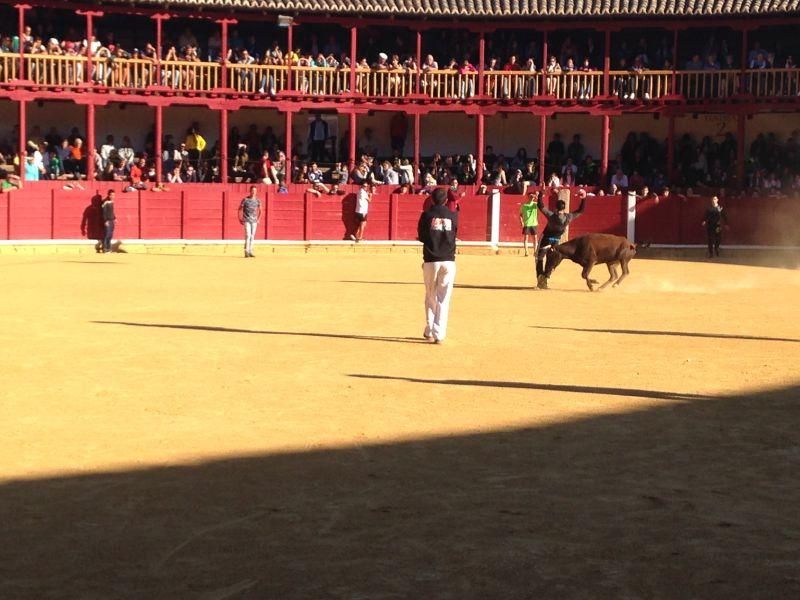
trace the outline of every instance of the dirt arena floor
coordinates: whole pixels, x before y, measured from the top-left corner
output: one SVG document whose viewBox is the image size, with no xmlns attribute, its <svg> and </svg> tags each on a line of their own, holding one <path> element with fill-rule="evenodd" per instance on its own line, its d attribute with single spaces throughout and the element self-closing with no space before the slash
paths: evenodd
<svg viewBox="0 0 800 600">
<path fill-rule="evenodd" d="M 702 262 L 637 259 L 623 288 L 592 294 L 585 290 L 576 265 L 564 262 L 546 293 L 531 289 L 533 260 L 515 256 L 461 256 L 447 342 L 439 347 L 421 340 L 423 314 L 420 257 L 410 254 L 263 255 L 256 259 L 169 255 L 0 256 L 2 290 L 0 316 L 0 599 L 270 599 L 799 598 L 800 579 L 800 271 Z"/>
</svg>

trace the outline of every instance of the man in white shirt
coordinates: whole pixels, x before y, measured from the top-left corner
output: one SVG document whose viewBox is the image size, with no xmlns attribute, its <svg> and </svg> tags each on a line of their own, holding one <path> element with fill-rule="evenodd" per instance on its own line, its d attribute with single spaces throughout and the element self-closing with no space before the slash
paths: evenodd
<svg viewBox="0 0 800 600">
<path fill-rule="evenodd" d="M 108 163 L 111 153 L 115 151 L 114 139 L 113 135 L 108 135 L 106 138 L 106 142 L 101 146 L 99 154 L 101 161 L 101 169 L 105 169 Z"/>
<path fill-rule="evenodd" d="M 135 159 L 135 152 L 133 148 L 130 140 L 128 136 L 124 136 L 123 140 L 118 153 L 120 157 L 124 162 L 126 166 L 132 165 Z"/>
<path fill-rule="evenodd" d="M 375 190 L 374 185 L 368 182 L 364 182 L 358 191 L 356 197 L 355 218 L 357 225 L 356 232 L 349 237 L 357 243 L 363 239 L 371 197 Z"/>
<path fill-rule="evenodd" d="M 616 187 L 617 189 L 622 190 L 629 188 L 629 181 L 627 175 L 625 175 L 621 168 L 618 168 L 611 180 L 611 185 Z"/>
</svg>

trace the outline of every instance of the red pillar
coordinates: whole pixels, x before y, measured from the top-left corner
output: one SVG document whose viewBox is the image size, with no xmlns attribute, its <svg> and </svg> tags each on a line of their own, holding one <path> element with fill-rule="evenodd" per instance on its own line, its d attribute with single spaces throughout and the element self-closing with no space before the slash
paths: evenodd
<svg viewBox="0 0 800 600">
<path fill-rule="evenodd" d="M 101 17 L 104 13 L 100 11 L 85 11 L 77 10 L 76 14 L 86 17 L 86 39 L 88 44 L 87 53 L 87 78 L 86 85 L 94 85 L 93 76 L 93 60 L 91 46 L 92 48 L 93 26 L 93 16 Z"/>
<path fill-rule="evenodd" d="M 607 115 L 603 115 L 602 120 L 601 147 L 600 187 L 604 189 L 606 181 L 608 173 L 610 130 L 610 117 Z"/>
<path fill-rule="evenodd" d="M 291 92 L 292 88 L 292 62 L 289 58 L 292 54 L 294 49 L 293 46 L 293 28 L 294 26 L 291 22 L 287 28 L 287 79 L 286 90 Z M 287 155 L 287 161 L 289 158 Z"/>
<path fill-rule="evenodd" d="M 156 77 L 155 81 L 157 86 L 162 86 L 162 75 L 161 62 L 163 54 L 163 44 L 162 40 L 163 36 L 163 21 L 167 20 L 171 17 L 167 14 L 160 14 L 155 14 L 151 17 L 156 23 Z"/>
<path fill-rule="evenodd" d="M 356 92 L 356 83 L 357 79 L 356 75 L 357 63 L 357 28 L 351 25 L 350 30 L 350 62 L 351 60 L 349 78 L 350 82 L 349 85 L 350 93 L 352 94 Z"/>
<path fill-rule="evenodd" d="M 24 18 L 25 11 L 31 8 L 31 6 L 26 4 L 16 4 L 15 7 L 18 11 L 18 28 L 19 50 L 18 79 L 21 80 L 26 80 L 26 74 L 24 68 L 25 63 L 24 60 L 24 50 L 23 37 L 25 26 L 25 16 Z"/>
<path fill-rule="evenodd" d="M 351 112 L 349 115 L 349 142 L 348 163 L 348 167 L 351 171 L 355 166 L 357 150 L 356 145 L 357 147 L 357 118 L 355 113 Z"/>
<path fill-rule="evenodd" d="M 484 166 L 485 130 L 485 118 L 483 114 L 477 114 L 476 133 L 476 181 L 479 185 L 482 182 L 484 173 Z"/>
<path fill-rule="evenodd" d="M 86 105 L 86 180 L 90 182 L 95 180 L 95 161 L 96 147 L 95 122 L 96 118 L 95 111 L 95 105 L 91 103 Z"/>
<path fill-rule="evenodd" d="M 540 118 L 539 152 L 539 182 L 541 187 L 543 187 L 545 183 L 546 177 L 546 141 L 547 119 L 547 115 L 541 115 Z"/>
<path fill-rule="evenodd" d="M 673 95 L 677 94 L 677 66 L 678 54 L 677 50 L 678 46 L 678 30 L 676 27 L 673 31 L 672 71 L 671 80 L 671 94 Z"/>
<path fill-rule="evenodd" d="M 285 131 L 286 129 L 285 138 L 286 168 L 286 184 L 293 183 L 292 172 L 292 127 L 293 113 L 287 110 L 285 118 Z"/>
<path fill-rule="evenodd" d="M 745 185 L 745 137 L 746 131 L 745 127 L 746 119 L 746 115 L 742 113 L 738 115 L 737 130 L 737 151 L 736 174 L 740 189 L 744 189 Z"/>
<path fill-rule="evenodd" d="M 745 86 L 746 78 L 746 73 L 748 66 L 747 62 L 748 52 L 748 42 L 749 32 L 747 28 L 743 28 L 742 33 L 741 62 L 741 71 L 738 89 L 740 94 L 745 94 L 746 92 Z"/>
<path fill-rule="evenodd" d="M 545 30 L 543 33 L 543 55 L 541 69 L 542 67 L 542 82 L 541 86 L 540 95 L 547 95 L 547 81 L 545 73 L 545 70 L 548 63 L 548 32 Z"/>
<path fill-rule="evenodd" d="M 221 88 L 226 89 L 228 88 L 228 46 L 228 25 L 238 22 L 234 19 L 220 19 L 216 21 L 221 25 L 221 68 L 220 72 L 221 76 Z"/>
<path fill-rule="evenodd" d="M 481 30 L 479 41 L 478 70 L 478 96 L 481 97 L 484 95 L 485 91 L 484 70 L 485 66 L 485 33 Z"/>
<path fill-rule="evenodd" d="M 674 168 L 675 137 L 675 116 L 668 116 L 667 157 L 667 171 L 666 175 L 669 182 L 671 183 L 673 178 Z"/>
<path fill-rule="evenodd" d="M 603 95 L 611 95 L 610 76 L 611 62 L 610 58 L 611 48 L 611 30 L 606 28 L 604 38 L 604 46 L 603 69 Z"/>
<path fill-rule="evenodd" d="M 422 49 L 422 35 L 421 30 L 418 29 L 416 32 L 416 55 L 417 67 L 418 71 L 416 75 L 415 88 L 415 92 L 418 96 L 421 92 L 421 83 Z"/>
<path fill-rule="evenodd" d="M 156 182 L 159 184 L 163 182 L 163 109 L 161 105 L 155 105 L 155 160 Z"/>
<path fill-rule="evenodd" d="M 228 183 L 228 178 L 229 159 L 228 152 L 228 109 L 223 107 L 220 111 L 220 166 L 219 170 L 221 183 Z"/>
<path fill-rule="evenodd" d="M 18 105 L 19 115 L 19 125 L 18 146 L 20 173 L 19 172 L 20 178 L 24 181 L 25 179 L 25 161 L 27 152 L 26 149 L 27 126 L 26 113 L 26 101 L 19 101 Z"/>
<path fill-rule="evenodd" d="M 420 163 L 421 161 L 420 156 L 421 138 L 420 134 L 421 130 L 421 115 L 418 113 L 414 113 L 414 148 L 413 161 L 414 169 L 413 182 L 419 184 Z"/>
</svg>

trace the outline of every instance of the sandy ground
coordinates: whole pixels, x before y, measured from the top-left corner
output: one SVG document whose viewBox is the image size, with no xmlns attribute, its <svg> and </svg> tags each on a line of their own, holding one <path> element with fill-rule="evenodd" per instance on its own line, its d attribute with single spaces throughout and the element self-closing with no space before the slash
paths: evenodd
<svg viewBox="0 0 800 600">
<path fill-rule="evenodd" d="M 798 598 L 800 589 L 800 272 L 760 267 L 637 259 L 623 288 L 592 294 L 585 290 L 577 266 L 564 262 L 546 293 L 532 290 L 532 260 L 514 256 L 461 256 L 447 343 L 438 347 L 422 341 L 422 290 L 419 257 L 411 255 L 262 256 L 252 261 L 228 256 L 0 256 L 0 418 L 4 425 L 0 445 L 0 598 L 196 598 L 201 600 L 291 598 Z"/>
</svg>

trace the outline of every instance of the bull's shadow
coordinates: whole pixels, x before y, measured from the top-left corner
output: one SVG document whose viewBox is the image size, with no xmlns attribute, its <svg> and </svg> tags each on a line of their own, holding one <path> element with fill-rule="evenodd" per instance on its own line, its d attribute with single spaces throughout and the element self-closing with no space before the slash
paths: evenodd
<svg viewBox="0 0 800 600">
<path fill-rule="evenodd" d="M 663 398 L 647 408 L 516 429 L 418 439 L 344 448 L 236 457 L 190 465 L 6 482 L 0 485 L 3 543 L 0 547 L 0 597 L 18 599 L 75 598 L 153 599 L 380 598 L 800 598 L 800 572 L 797 567 L 800 536 L 800 385 L 743 396 Z M 394 402 L 392 386 L 409 385 L 430 396 L 430 410 L 457 410 L 460 386 L 433 378 L 412 383 L 391 382 L 373 401 L 378 415 L 381 403 Z M 546 402 L 555 392 L 522 387 L 514 391 L 513 402 Z M 509 386 L 501 382 L 484 382 L 486 398 L 501 407 Z"/>
</svg>

